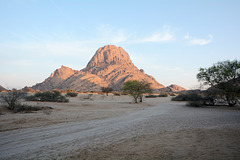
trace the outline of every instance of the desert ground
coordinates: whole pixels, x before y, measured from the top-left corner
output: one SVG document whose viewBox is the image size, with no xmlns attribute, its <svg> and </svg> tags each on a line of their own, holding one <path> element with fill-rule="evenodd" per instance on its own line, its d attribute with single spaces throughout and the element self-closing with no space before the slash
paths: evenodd
<svg viewBox="0 0 240 160">
<path fill-rule="evenodd" d="M 100 95 L 79 94 L 78 97 L 70 98 L 70 103 L 36 102 L 20 102 L 35 106 L 50 106 L 54 109 L 49 109 L 28 113 L 12 113 L 2 108 L 0 111 L 0 159 L 82 159 L 86 160 L 97 159 L 107 159 L 111 160 L 120 159 L 141 159 L 145 160 L 162 159 L 240 159 L 240 111 L 239 107 L 232 108 L 221 106 L 215 107 L 195 108 L 185 106 L 185 102 L 172 102 L 170 97 L 149 98 L 145 99 L 143 103 L 132 103 L 132 98 L 128 96 Z"/>
</svg>

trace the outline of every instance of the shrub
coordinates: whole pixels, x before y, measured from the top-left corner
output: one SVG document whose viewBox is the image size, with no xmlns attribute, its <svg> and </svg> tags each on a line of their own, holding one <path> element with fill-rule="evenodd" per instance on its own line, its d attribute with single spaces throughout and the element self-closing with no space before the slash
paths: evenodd
<svg viewBox="0 0 240 160">
<path fill-rule="evenodd" d="M 157 98 L 159 96 L 155 95 L 149 95 L 145 96 L 145 98 Z"/>
<path fill-rule="evenodd" d="M 172 98 L 172 101 L 187 101 L 189 102 L 185 105 L 195 107 L 200 107 L 204 105 L 204 98 L 197 93 L 195 92 L 189 92 L 184 94 L 180 94 L 177 96 Z"/>
<path fill-rule="evenodd" d="M 171 100 L 174 101 L 186 101 L 188 99 L 186 97 L 188 96 L 185 94 L 180 94 L 177 96 L 172 98 Z"/>
<path fill-rule="evenodd" d="M 46 106 L 42 107 L 44 106 L 40 107 L 41 106 L 33 106 L 27 105 L 23 104 L 25 105 L 19 105 L 16 107 L 15 108 L 13 111 L 15 113 L 21 112 L 24 111 L 27 113 L 29 113 L 33 111 L 37 111 L 45 109 L 52 109 L 52 107 Z"/>
<path fill-rule="evenodd" d="M 114 93 L 115 96 L 121 96 L 121 94 L 119 93 Z"/>
<path fill-rule="evenodd" d="M 36 93 L 32 96 L 27 96 L 25 99 L 29 101 L 42 101 L 57 102 L 68 102 L 69 100 L 58 91 L 54 90 L 55 91 L 51 91 L 39 92 Z"/>
<path fill-rule="evenodd" d="M 27 101 L 39 101 L 39 99 L 33 95 L 29 95 L 31 96 L 26 96 L 25 99 Z"/>
<path fill-rule="evenodd" d="M 114 90 L 112 88 L 108 87 L 102 87 L 101 89 L 103 93 L 106 93 L 108 97 L 108 93 L 110 93 Z"/>
<path fill-rule="evenodd" d="M 68 97 L 76 97 L 78 94 L 79 93 L 73 92 L 67 92 L 65 96 Z"/>
<path fill-rule="evenodd" d="M 174 101 L 201 101 L 203 99 L 202 96 L 201 96 L 196 93 L 187 93 L 185 94 L 180 94 L 177 96 L 172 98 L 171 100 Z"/>
<path fill-rule="evenodd" d="M 191 101 L 187 103 L 187 106 L 198 107 L 202 107 L 204 105 L 203 102 L 204 101 Z"/>
<path fill-rule="evenodd" d="M 168 97 L 168 94 L 161 94 L 157 95 L 148 95 L 144 97 L 146 98 L 151 98 L 164 97 Z"/>
<path fill-rule="evenodd" d="M 159 94 L 158 97 L 168 97 L 168 94 Z"/>
</svg>

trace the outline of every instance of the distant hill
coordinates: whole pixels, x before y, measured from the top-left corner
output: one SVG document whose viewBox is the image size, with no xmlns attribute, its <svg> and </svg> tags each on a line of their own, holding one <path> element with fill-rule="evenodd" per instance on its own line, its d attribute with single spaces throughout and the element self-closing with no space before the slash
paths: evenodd
<svg viewBox="0 0 240 160">
<path fill-rule="evenodd" d="M 175 84 L 172 84 L 164 88 L 158 90 L 155 92 L 183 92 L 188 90 L 184 88 Z"/>
<path fill-rule="evenodd" d="M 123 48 L 112 45 L 108 45 L 98 49 L 95 54 L 84 69 L 80 70 L 81 71 L 71 69 L 71 68 L 64 66 L 60 68 L 55 70 L 46 80 L 31 87 L 34 89 L 45 90 L 59 89 L 64 90 L 71 89 L 77 91 L 100 91 L 102 87 L 110 87 L 117 91 L 121 91 L 124 82 L 131 80 L 148 81 L 146 82 L 152 83 L 152 87 L 155 89 L 160 89 L 165 87 L 158 82 L 151 76 L 145 73 L 143 69 L 138 69 L 132 62 L 129 55 Z"/>
<path fill-rule="evenodd" d="M 179 92 L 188 90 L 184 88 L 175 84 L 173 84 L 168 86 L 165 88 L 169 89 L 170 92 Z"/>
</svg>

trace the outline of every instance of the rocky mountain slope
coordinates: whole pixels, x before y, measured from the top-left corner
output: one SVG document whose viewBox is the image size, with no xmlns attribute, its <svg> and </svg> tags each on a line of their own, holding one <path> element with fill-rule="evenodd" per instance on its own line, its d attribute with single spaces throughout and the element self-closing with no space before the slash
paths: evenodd
<svg viewBox="0 0 240 160">
<path fill-rule="evenodd" d="M 61 87 L 61 83 L 65 81 L 68 78 L 74 74 L 79 72 L 79 71 L 71 69 L 72 68 L 67 67 L 62 65 L 61 68 L 55 70 L 54 73 L 51 74 L 50 77 L 47 78 L 44 82 L 40 83 L 38 83 L 31 88 L 35 89 L 44 90 L 48 90 L 57 89 L 60 85 Z"/>
<path fill-rule="evenodd" d="M 65 90 L 70 89 L 78 91 L 97 91 L 101 90 L 101 87 L 110 87 L 117 91 L 120 91 L 123 85 L 123 83 L 129 80 L 133 80 L 147 81 L 152 84 L 153 89 L 157 89 L 164 88 L 164 86 L 156 81 L 152 76 L 148 75 L 141 69 L 139 70 L 132 62 L 129 55 L 123 48 L 112 45 L 108 45 L 98 49 L 95 54 L 89 62 L 85 68 L 79 71 L 63 66 L 55 71 L 54 73 L 43 82 L 37 84 L 32 87 L 33 89 L 46 90 L 58 89 Z"/>
<path fill-rule="evenodd" d="M 5 88 L 0 85 L 0 91 L 2 91 L 7 90 Z"/>
</svg>

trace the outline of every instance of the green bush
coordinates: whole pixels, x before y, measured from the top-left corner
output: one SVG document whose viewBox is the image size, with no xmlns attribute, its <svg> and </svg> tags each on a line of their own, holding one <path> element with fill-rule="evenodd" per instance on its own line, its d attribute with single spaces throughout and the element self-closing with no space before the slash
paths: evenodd
<svg viewBox="0 0 240 160">
<path fill-rule="evenodd" d="M 177 96 L 172 98 L 171 100 L 174 101 L 187 101 L 187 97 L 186 99 L 187 95 L 185 94 L 180 94 Z"/>
<path fill-rule="evenodd" d="M 204 105 L 204 98 L 198 94 L 194 92 L 189 92 L 191 93 L 180 94 L 177 96 L 172 98 L 172 101 L 187 101 L 189 102 L 185 105 L 195 107 L 200 107 Z"/>
<path fill-rule="evenodd" d="M 149 95 L 145 96 L 145 98 L 157 98 L 159 96 L 155 95 Z"/>
<path fill-rule="evenodd" d="M 207 96 L 203 98 L 204 104 L 204 105 L 209 106 L 214 106 L 216 102 L 215 97 Z"/>
<path fill-rule="evenodd" d="M 77 97 L 78 93 L 74 92 L 67 92 L 65 96 L 68 97 Z"/>
<path fill-rule="evenodd" d="M 31 96 L 26 96 L 25 99 L 27 101 L 38 101 L 39 99 L 33 95 L 29 95 Z"/>
<path fill-rule="evenodd" d="M 41 101 L 56 102 L 68 102 L 69 100 L 58 91 L 54 90 L 55 91 L 50 91 L 38 92 L 36 93 L 32 96 L 27 96 L 25 99 L 28 101 Z"/>
<path fill-rule="evenodd" d="M 202 107 L 204 105 L 203 101 L 189 101 L 187 104 L 187 106 L 196 107 Z"/>
<path fill-rule="evenodd" d="M 186 93 L 184 94 L 180 94 L 177 96 L 172 98 L 171 100 L 174 101 L 201 101 L 203 99 L 202 96 L 201 96 L 196 93 Z"/>
<path fill-rule="evenodd" d="M 114 93 L 115 96 L 121 96 L 121 94 L 119 93 Z"/>
<path fill-rule="evenodd" d="M 158 97 L 168 97 L 168 94 L 159 94 Z"/>
</svg>

